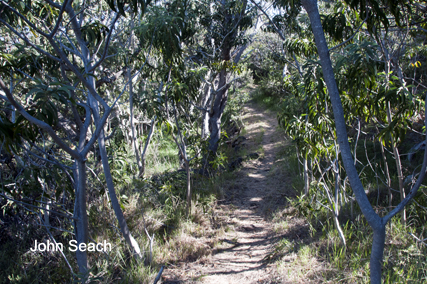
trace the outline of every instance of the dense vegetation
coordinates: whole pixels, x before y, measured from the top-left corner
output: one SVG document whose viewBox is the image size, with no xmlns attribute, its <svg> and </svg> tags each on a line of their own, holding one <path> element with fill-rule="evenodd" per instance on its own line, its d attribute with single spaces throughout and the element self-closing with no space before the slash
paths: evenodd
<svg viewBox="0 0 427 284">
<path fill-rule="evenodd" d="M 167 2 L 145 0 L 91 1 L 42 1 L 0 0 L 0 152 L 1 180 L 0 203 L 0 283 L 56 283 L 79 281 L 151 283 L 162 265 L 180 260 L 194 260 L 210 251 L 192 241 L 192 236 L 202 234 L 215 199 L 222 194 L 220 185 L 226 182 L 232 156 L 229 145 L 242 126 L 239 117 L 247 96 L 245 86 L 253 82 L 257 87 L 254 97 L 277 113 L 279 123 L 293 142 L 293 150 L 284 150 L 283 174 L 294 176 L 293 185 L 299 196 L 288 203 L 309 222 L 312 241 L 303 248 L 292 240 L 282 239 L 269 259 L 280 263 L 289 252 L 317 253 L 336 270 L 322 276 L 324 281 L 352 282 L 420 283 L 427 280 L 425 256 L 426 188 L 423 181 L 427 165 L 425 107 L 427 79 L 427 7 L 425 1 L 267 1 L 263 2 L 242 0 L 208 1 L 176 0 Z M 71 239 L 81 243 L 109 241 L 114 248 L 111 252 L 35 253 L 28 251 L 35 242 L 68 243 Z M 285 222 L 284 210 L 273 214 L 276 222 Z"/>
</svg>

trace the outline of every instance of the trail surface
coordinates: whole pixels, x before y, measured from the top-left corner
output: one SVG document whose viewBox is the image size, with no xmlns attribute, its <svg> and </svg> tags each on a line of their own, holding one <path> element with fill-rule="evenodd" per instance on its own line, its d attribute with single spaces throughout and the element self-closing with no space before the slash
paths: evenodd
<svg viewBox="0 0 427 284">
<path fill-rule="evenodd" d="M 211 256 L 191 263 L 187 262 L 168 269 L 162 283 L 195 283 L 216 284 L 239 283 L 243 284 L 260 283 L 284 283 L 278 275 L 274 264 L 268 264 L 264 260 L 272 250 L 276 239 L 272 224 L 265 218 L 277 206 L 284 203 L 283 189 L 287 186 L 285 178 L 281 175 L 275 175 L 274 166 L 277 154 L 286 142 L 283 133 L 277 129 L 277 120 L 275 116 L 266 112 L 251 102 L 244 109 L 244 114 L 243 118 L 245 130 L 242 135 L 247 139 L 240 144 L 245 144 L 243 148 L 246 155 L 253 153 L 258 153 L 260 157 L 244 161 L 241 167 L 233 172 L 235 176 L 231 184 L 224 193 L 224 199 L 220 201 L 214 211 L 212 219 L 213 225 L 218 224 L 217 229 L 223 229 L 224 233 L 220 236 Z"/>
</svg>

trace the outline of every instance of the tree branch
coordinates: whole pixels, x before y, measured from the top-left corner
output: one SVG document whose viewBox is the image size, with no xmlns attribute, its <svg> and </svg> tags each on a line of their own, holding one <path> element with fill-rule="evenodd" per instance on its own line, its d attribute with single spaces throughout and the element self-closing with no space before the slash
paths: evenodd
<svg viewBox="0 0 427 284">
<path fill-rule="evenodd" d="M 116 21 L 119 19 L 120 15 L 121 14 L 117 13 L 110 26 L 110 30 L 106 40 L 104 50 L 102 55 L 100 59 L 90 68 L 88 72 L 91 72 L 99 66 L 105 59 L 110 43 L 112 32 L 113 32 Z M 95 55 L 96 56 L 97 53 L 94 53 L 92 57 L 93 59 Z"/>
<path fill-rule="evenodd" d="M 10 10 L 20 18 L 28 25 L 34 30 L 41 35 L 48 37 L 48 34 L 45 33 L 39 29 L 25 17 L 23 15 L 8 4 L 3 1 L 1 1 L 5 7 L 9 8 Z"/>
<path fill-rule="evenodd" d="M 66 0 L 65 0 L 63 4 L 60 9 L 59 15 L 54 28 L 48 36 L 49 38 L 53 38 L 57 31 L 62 20 L 63 14 L 65 10 L 65 8 L 68 4 L 69 1 L 70 1 L 70 5 L 72 4 L 73 0 Z M 54 4 L 52 1 L 47 2 L 51 5 Z M 54 5 L 52 6 L 56 7 L 58 6 Z"/>
<path fill-rule="evenodd" d="M 335 49 L 345 44 L 353 39 L 354 37 L 359 31 L 365 22 L 367 21 L 369 13 L 368 15 L 367 13 L 367 15 L 363 21 L 352 36 L 343 42 L 329 49 L 330 52 Z"/>
<path fill-rule="evenodd" d="M 55 132 L 48 124 L 42 121 L 37 119 L 29 114 L 18 102 L 16 102 L 12 94 L 9 90 L 5 85 L 1 77 L 0 78 L 0 87 L 5 93 L 8 100 L 16 109 L 18 111 L 30 122 L 36 125 L 47 132 L 58 145 L 59 146 L 77 160 L 81 160 L 81 157 L 77 151 L 71 149 Z"/>
<path fill-rule="evenodd" d="M 27 37 L 15 30 L 15 29 L 2 19 L 0 17 L 0 23 L 4 24 L 6 27 L 20 38 L 28 45 L 35 49 L 41 53 L 45 55 L 51 59 L 60 63 L 61 59 L 56 57 L 44 50 L 35 45 L 29 41 Z"/>
</svg>

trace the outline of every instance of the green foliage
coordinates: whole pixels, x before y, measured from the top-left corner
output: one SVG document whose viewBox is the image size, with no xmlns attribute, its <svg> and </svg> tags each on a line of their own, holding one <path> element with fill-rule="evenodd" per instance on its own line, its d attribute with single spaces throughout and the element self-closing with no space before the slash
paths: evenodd
<svg viewBox="0 0 427 284">
<path fill-rule="evenodd" d="M 284 47 L 291 53 L 300 56 L 304 55 L 305 56 L 311 56 L 317 53 L 317 48 L 313 40 L 311 40 L 304 38 L 287 38 L 284 42 Z"/>
<path fill-rule="evenodd" d="M 189 20 L 190 18 L 195 16 L 195 11 L 191 1 L 184 0 L 186 1 L 175 1 L 167 7 L 155 6 L 150 9 L 143 24 L 137 28 L 137 34 L 143 46 L 148 47 L 151 45 L 161 53 L 165 62 L 169 66 L 173 64 L 179 65 L 183 59 L 182 48 L 183 43 L 190 44 L 195 32 L 195 23 Z"/>
<path fill-rule="evenodd" d="M 244 35 L 246 30 L 252 27 L 253 23 L 253 18 L 255 14 L 255 9 L 250 9 L 246 6 L 249 2 L 238 0 L 231 0 L 233 1 L 214 2 L 212 6 L 212 12 L 210 5 L 200 5 L 198 8 L 201 14 L 200 21 L 201 26 L 206 30 L 206 33 L 204 47 L 210 53 L 215 55 L 215 58 L 212 58 L 211 62 L 222 60 L 229 61 L 231 58 L 222 58 L 222 54 L 219 52 L 214 52 L 215 49 L 223 48 L 230 49 L 236 46 L 243 46 L 248 42 Z M 212 39 L 215 46 L 212 46 L 211 38 Z"/>
<path fill-rule="evenodd" d="M 22 44 L 16 43 L 13 48 L 8 47 L 4 46 L 5 50 L 9 49 L 8 52 L 0 52 L 0 73 L 5 76 L 8 77 L 14 70 L 19 69 L 23 73 L 33 76 L 40 73 L 41 70 L 53 71 L 59 69 L 59 63 L 36 50 L 29 48 Z"/>
<path fill-rule="evenodd" d="M 34 23 L 38 18 L 43 19 L 46 25 L 49 26 L 55 23 L 56 18 L 59 14 L 57 9 L 54 9 L 51 5 L 44 1 L 27 1 L 16 0 L 12 1 L 8 1 L 8 3 L 0 2 L 0 18 L 12 26 L 16 25 L 20 27 L 27 27 L 34 34 L 35 32 L 32 26 L 18 15 L 19 13 L 27 17 L 30 22 Z"/>
<path fill-rule="evenodd" d="M 322 22 L 322 26 L 327 33 L 336 41 L 341 41 L 342 39 L 350 37 L 354 31 L 352 27 L 353 26 L 350 21 L 350 16 L 347 12 L 344 5 L 340 1 L 334 7 L 334 12 L 323 16 Z M 356 20 L 360 20 L 357 13 Z"/>
<path fill-rule="evenodd" d="M 99 43 L 106 38 L 106 36 L 109 32 L 109 31 L 108 27 L 97 21 L 93 22 L 92 22 L 85 25 L 81 28 L 82 37 L 89 47 L 94 47 L 98 46 Z"/>
<path fill-rule="evenodd" d="M 112 10 L 119 13 L 123 16 L 127 16 L 125 10 L 127 9 L 126 5 L 128 5 L 129 9 L 134 13 L 141 12 L 141 14 L 145 14 L 144 13 L 147 8 L 147 7 L 151 2 L 151 0 L 106 0 L 107 3 Z"/>
</svg>

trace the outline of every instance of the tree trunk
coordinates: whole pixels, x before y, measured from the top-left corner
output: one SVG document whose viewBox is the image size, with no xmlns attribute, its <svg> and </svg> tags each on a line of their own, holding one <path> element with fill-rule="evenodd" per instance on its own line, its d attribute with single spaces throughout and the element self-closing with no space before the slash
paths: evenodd
<svg viewBox="0 0 427 284">
<path fill-rule="evenodd" d="M 334 165 L 334 173 L 335 185 L 334 212 L 334 219 L 336 230 L 337 230 L 342 241 L 344 247 L 346 247 L 346 242 L 344 233 L 339 223 L 339 218 L 338 220 L 339 214 L 339 209 L 341 204 L 339 203 L 340 183 L 340 179 L 338 163 L 338 157 L 335 163 L 336 167 Z M 338 156 L 338 152 L 337 151 L 337 156 Z"/>
<path fill-rule="evenodd" d="M 141 155 L 141 167 L 139 173 L 139 177 L 143 177 L 145 173 L 145 163 L 146 159 L 145 158 L 147 150 L 153 134 L 156 121 L 156 117 L 155 116 L 153 120 L 152 118 L 150 130 L 146 139 L 144 148 Z"/>
<path fill-rule="evenodd" d="M 190 171 L 189 162 L 186 158 L 185 163 L 185 165 L 187 177 L 187 206 L 186 213 L 187 217 L 191 215 L 191 194 L 192 196 L 191 187 L 191 178 Z"/>
<path fill-rule="evenodd" d="M 383 254 L 384 250 L 386 233 L 385 228 L 385 224 L 381 224 L 381 225 L 373 229 L 373 240 L 371 253 L 370 260 L 370 279 L 372 284 L 381 284 L 382 266 Z"/>
<path fill-rule="evenodd" d="M 389 200 L 388 199 L 390 211 L 392 207 L 392 198 L 393 196 L 391 190 L 391 180 L 389 172 L 388 164 L 385 153 L 383 144 L 381 140 L 380 141 L 379 140 L 380 144 L 381 153 L 384 164 L 385 173 L 387 186 L 388 190 Z"/>
<path fill-rule="evenodd" d="M 138 140 L 135 129 L 134 114 L 133 109 L 134 111 L 133 104 L 133 89 L 132 76 L 129 67 L 128 71 L 129 89 L 129 107 L 130 115 L 131 133 L 131 137 L 133 148 L 134 153 L 135 155 L 138 168 L 139 172 L 139 176 L 143 171 L 142 169 L 143 167 L 142 162 L 141 162 L 139 154 L 139 145 Z"/>
<path fill-rule="evenodd" d="M 209 130 L 210 134 L 209 145 L 209 151 L 215 155 L 217 151 L 219 141 L 221 137 L 221 118 L 227 101 L 228 93 L 228 89 L 226 85 L 227 83 L 227 73 L 226 69 L 222 69 L 219 75 L 219 79 L 218 90 L 221 90 L 215 93 L 214 98 L 214 103 L 210 111 L 209 116 Z M 228 53 L 225 50 L 224 53 Z M 229 56 L 229 49 L 228 54 Z"/>
<path fill-rule="evenodd" d="M 404 188 L 403 180 L 403 176 L 400 157 L 399 152 L 394 138 L 390 133 L 390 136 L 393 153 L 395 160 L 398 177 L 399 188 L 400 194 L 400 201 L 404 200 L 406 196 Z M 393 123 L 392 122 L 391 111 L 390 102 L 387 102 L 387 119 L 389 124 Z M 401 210 L 401 218 L 402 224 L 406 224 L 406 209 Z"/>
<path fill-rule="evenodd" d="M 105 176 L 108 190 L 113 209 L 117 218 L 121 231 L 128 245 L 132 250 L 137 259 L 141 259 L 142 257 L 138 243 L 136 241 L 131 234 L 128 227 L 116 195 L 113 181 L 110 169 L 108 162 L 108 157 L 105 145 L 105 139 L 104 130 L 102 129 L 98 138 L 99 149 L 100 153 Z M 89 92 L 89 101 L 95 120 L 95 124 L 99 127 L 103 127 L 103 125 L 99 125 L 100 123 L 99 112 L 99 108 L 98 103 Z M 94 77 L 89 78 L 91 84 L 95 86 Z"/>
<path fill-rule="evenodd" d="M 218 148 L 218 144 L 221 136 L 221 118 L 227 102 L 229 84 L 227 84 L 228 67 L 224 66 L 219 74 L 219 81 L 217 90 L 214 96 L 214 102 L 209 114 L 209 129 L 210 133 L 209 146 L 209 150 L 215 155 Z M 238 29 L 237 27 L 246 10 L 247 0 L 243 1 L 241 9 L 242 13 L 230 14 L 230 13 L 227 7 L 227 1 L 223 0 L 221 3 L 222 12 L 224 16 L 222 27 L 229 31 L 224 38 L 221 45 L 221 55 L 220 57 L 222 62 L 231 62 L 231 50 L 234 43 L 233 42 L 236 38 L 238 34 Z"/>
<path fill-rule="evenodd" d="M 102 130 L 98 139 L 99 147 L 107 185 L 113 209 L 117 218 L 121 231 L 127 243 L 132 250 L 137 259 L 141 259 L 142 257 L 139 246 L 129 230 L 118 200 L 116 195 L 113 181 L 110 169 L 108 162 L 108 158 L 106 149 L 105 145 L 104 134 Z"/>
<path fill-rule="evenodd" d="M 306 156 L 305 155 L 303 159 L 303 163 L 304 169 L 303 167 L 304 183 L 304 193 L 307 197 L 309 195 L 309 191 L 310 183 L 308 169 L 308 161 Z"/>
<path fill-rule="evenodd" d="M 322 25 L 316 0 L 302 0 L 301 3 L 308 14 L 311 22 L 311 26 L 315 37 L 316 44 L 322 67 L 324 79 L 331 99 L 338 141 L 341 151 L 342 160 L 352 188 L 360 208 L 367 221 L 374 231 L 374 240 L 372 249 L 370 266 L 371 272 L 371 284 L 381 284 L 381 263 L 384 246 L 385 234 L 383 221 L 374 211 L 366 195 L 355 166 L 348 140 L 343 108 L 336 82 Z"/>
<path fill-rule="evenodd" d="M 212 93 L 213 86 L 207 83 L 206 83 L 204 87 L 203 93 L 202 97 L 200 101 L 202 109 L 204 110 L 202 113 L 201 132 L 201 136 L 202 140 L 206 140 L 208 138 L 209 134 L 209 122 L 210 104 L 211 106 L 213 91 Z M 215 74 L 211 74 L 211 73 L 210 69 L 206 77 L 208 82 L 212 82 Z"/>
<path fill-rule="evenodd" d="M 85 162 L 82 158 L 81 160 L 75 160 L 75 166 L 76 168 L 74 172 L 75 174 L 76 194 L 74 210 L 74 218 L 76 218 L 75 225 L 75 234 L 78 247 L 82 243 L 87 244 L 88 240 L 88 221 L 86 207 L 86 167 Z M 84 276 L 82 283 L 84 283 L 84 280 L 88 271 L 87 253 L 84 251 L 76 250 L 76 256 L 77 262 L 79 269 L 79 273 Z"/>
</svg>

